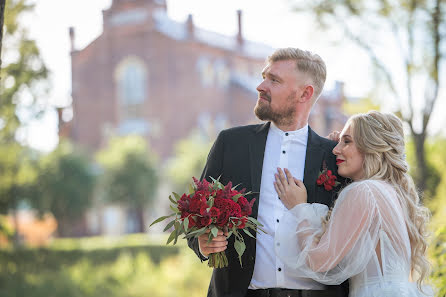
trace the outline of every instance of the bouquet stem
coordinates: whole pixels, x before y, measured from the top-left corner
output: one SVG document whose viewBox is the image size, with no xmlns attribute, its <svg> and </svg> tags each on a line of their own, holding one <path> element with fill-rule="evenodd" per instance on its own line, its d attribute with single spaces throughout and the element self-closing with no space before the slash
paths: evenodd
<svg viewBox="0 0 446 297">
<path fill-rule="evenodd" d="M 222 252 L 214 253 L 210 254 L 209 260 L 208 262 L 208 266 L 214 268 L 220 268 L 227 267 L 228 265 L 228 260 L 224 251 Z"/>
</svg>

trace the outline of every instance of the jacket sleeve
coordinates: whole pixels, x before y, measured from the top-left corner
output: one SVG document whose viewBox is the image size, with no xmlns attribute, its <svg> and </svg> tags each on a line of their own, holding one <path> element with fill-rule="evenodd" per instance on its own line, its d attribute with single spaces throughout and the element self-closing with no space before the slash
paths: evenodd
<svg viewBox="0 0 446 297">
<path fill-rule="evenodd" d="M 205 178 L 211 182 L 210 177 L 217 178 L 223 173 L 223 163 L 224 141 L 224 131 L 220 132 L 209 153 L 206 164 L 202 173 L 200 180 Z M 203 256 L 200 252 L 198 242 L 198 238 L 193 237 L 188 239 L 188 246 L 196 253 L 199 258 L 203 261 L 207 260 L 207 258 Z"/>
</svg>

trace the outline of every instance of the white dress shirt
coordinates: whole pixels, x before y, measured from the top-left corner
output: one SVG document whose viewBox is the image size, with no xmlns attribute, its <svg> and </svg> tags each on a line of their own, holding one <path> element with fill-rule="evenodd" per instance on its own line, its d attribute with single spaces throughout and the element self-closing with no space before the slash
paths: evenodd
<svg viewBox="0 0 446 297">
<path fill-rule="evenodd" d="M 279 221 L 284 213 L 287 209 L 279 199 L 273 184 L 278 167 L 283 169 L 287 168 L 295 178 L 303 180 L 308 136 L 308 125 L 298 130 L 285 132 L 281 130 L 271 122 L 265 148 L 259 200 L 258 216 L 257 220 L 262 224 L 266 234 L 262 232 L 257 233 L 256 248 L 256 254 L 254 270 L 249 289 L 281 288 L 322 290 L 325 286 L 310 279 L 292 277 L 287 273 L 287 269 L 275 253 L 274 243 L 275 235 Z"/>
</svg>

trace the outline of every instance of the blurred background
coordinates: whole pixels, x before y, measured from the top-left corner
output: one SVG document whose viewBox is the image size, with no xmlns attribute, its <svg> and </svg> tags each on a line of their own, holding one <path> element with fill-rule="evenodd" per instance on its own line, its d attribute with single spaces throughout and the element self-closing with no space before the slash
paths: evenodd
<svg viewBox="0 0 446 297">
<path fill-rule="evenodd" d="M 328 75 L 324 93 L 311 113 L 310 126 L 321 135 L 341 129 L 349 115 L 374 109 L 396 113 L 405 123 L 408 161 L 418 188 L 432 213 L 429 257 L 432 262 L 432 283 L 439 289 L 438 296 L 446 296 L 446 119 L 446 67 L 446 1 L 318 0 L 311 1 L 295 0 L 270 1 L 262 0 L 76 0 L 7 0 L 4 17 L 0 92 L 0 296 L 108 296 L 205 296 L 212 269 L 201 263 L 183 241 L 175 246 L 165 246 L 164 224 L 147 228 L 154 219 L 169 212 L 167 196 L 173 191 L 184 192 L 194 176 L 199 177 L 209 150 L 219 131 L 232 126 L 258 123 L 253 111 L 266 57 L 279 47 L 297 47 L 318 53 L 327 64 Z"/>
</svg>

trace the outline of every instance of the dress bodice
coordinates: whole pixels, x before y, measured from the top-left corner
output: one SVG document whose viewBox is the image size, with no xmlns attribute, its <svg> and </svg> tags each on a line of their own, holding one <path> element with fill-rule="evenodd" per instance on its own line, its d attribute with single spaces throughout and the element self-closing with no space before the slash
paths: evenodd
<svg viewBox="0 0 446 297">
<path fill-rule="evenodd" d="M 326 216 L 328 209 L 325 205 L 304 203 L 296 206 L 284 214 L 276 231 L 275 244 L 276 253 L 292 270 L 296 277 L 308 277 L 322 283 L 332 285 L 341 283 L 348 279 L 350 283 L 350 296 L 355 297 L 394 296 L 423 296 L 414 283 L 409 281 L 411 263 L 410 242 L 407 229 L 403 204 L 394 188 L 386 182 L 377 180 L 365 180 L 350 184 L 340 194 L 335 204 L 329 221 L 324 232 L 322 227 L 321 218 Z"/>
</svg>

